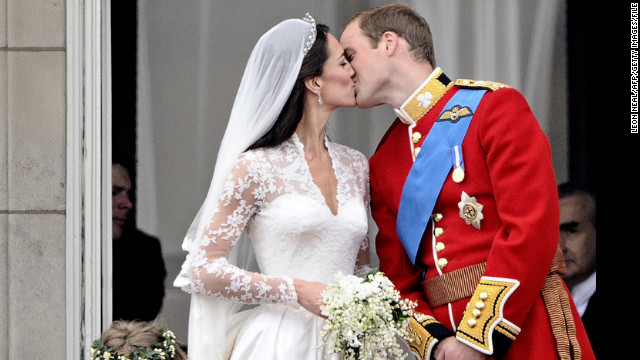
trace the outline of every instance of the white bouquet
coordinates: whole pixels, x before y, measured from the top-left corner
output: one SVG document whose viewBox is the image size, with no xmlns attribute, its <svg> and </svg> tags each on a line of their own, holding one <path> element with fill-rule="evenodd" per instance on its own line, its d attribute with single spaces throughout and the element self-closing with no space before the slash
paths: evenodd
<svg viewBox="0 0 640 360">
<path fill-rule="evenodd" d="M 374 269 L 367 274 L 366 279 L 354 275 L 338 276 L 335 284 L 328 286 L 323 295 L 323 301 L 325 305 L 322 310 L 323 315 L 327 316 L 327 321 L 321 333 L 325 343 L 332 347 L 330 355 L 342 353 L 344 360 L 372 360 L 393 358 L 404 359 L 406 355 L 398 342 L 398 338 L 410 339 L 407 329 L 408 321 L 417 303 L 401 299 L 399 291 L 395 289 L 393 283 L 381 272 Z"/>
</svg>

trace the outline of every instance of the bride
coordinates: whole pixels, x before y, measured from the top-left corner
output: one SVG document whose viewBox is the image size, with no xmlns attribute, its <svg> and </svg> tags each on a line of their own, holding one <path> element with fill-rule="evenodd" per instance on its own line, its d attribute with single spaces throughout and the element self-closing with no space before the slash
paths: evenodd
<svg viewBox="0 0 640 360">
<path fill-rule="evenodd" d="M 219 153 L 209 192 L 185 238 L 182 248 L 189 253 L 174 284 L 191 294 L 188 347 L 190 359 L 325 359 L 329 352 L 323 348 L 320 333 L 325 321 L 321 314 L 321 293 L 337 274 L 367 273 L 369 263 L 368 232 L 368 160 L 360 152 L 330 141 L 325 134 L 325 126 L 336 107 L 355 107 L 354 71 L 344 56 L 342 47 L 326 26 L 318 24 L 308 15 L 303 19 L 289 19 L 278 24 L 260 38 L 250 57 L 238 91 Z"/>
</svg>

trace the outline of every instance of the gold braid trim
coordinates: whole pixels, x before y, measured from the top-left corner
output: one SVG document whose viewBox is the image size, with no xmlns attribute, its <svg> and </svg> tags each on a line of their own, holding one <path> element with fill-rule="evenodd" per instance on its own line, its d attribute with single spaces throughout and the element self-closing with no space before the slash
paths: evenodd
<svg viewBox="0 0 640 360">
<path fill-rule="evenodd" d="M 439 322 L 430 316 L 422 315 L 419 322 L 415 317 L 411 317 L 408 327 L 410 338 L 407 343 L 412 352 L 419 356 L 419 358 L 425 360 L 430 359 L 433 347 L 438 340 L 428 332 L 425 328 L 428 324 Z"/>
<path fill-rule="evenodd" d="M 444 84 L 438 80 L 438 76 L 443 72 L 441 71 L 434 76 L 434 78 L 422 87 L 405 105 L 403 109 L 416 123 L 423 118 L 425 114 L 431 110 L 435 105 L 453 85 L 453 83 Z M 423 96 L 428 96 L 429 101 L 428 102 L 429 105 L 425 107 L 422 101 L 421 102 Z"/>
<path fill-rule="evenodd" d="M 562 283 L 561 276 L 565 273 L 566 269 L 562 252 L 559 246 L 541 292 L 549 317 L 558 352 L 561 360 L 581 360 L 581 349 L 577 339 L 575 323 L 571 311 L 570 298 Z"/>
<path fill-rule="evenodd" d="M 395 110 L 399 118 L 404 124 L 409 125 L 415 124 L 427 114 L 438 102 L 453 85 L 453 83 L 443 72 L 440 68 L 436 68 L 432 74 L 425 81 L 403 104 L 400 108 Z"/>
<path fill-rule="evenodd" d="M 515 340 L 518 335 L 520 331 L 516 328 L 504 322 L 501 322 L 496 326 L 495 330 L 513 341 L 515 341 Z"/>
<path fill-rule="evenodd" d="M 467 88 L 481 88 L 493 91 L 504 88 L 509 88 L 510 86 L 502 83 L 491 81 L 482 81 L 467 79 L 457 79 L 454 85 Z"/>
<path fill-rule="evenodd" d="M 500 323 L 505 323 L 503 315 L 503 309 L 504 305 L 510 296 L 519 285 L 519 281 L 512 279 L 483 276 L 480 281 L 475 292 L 471 298 L 456 331 L 456 338 L 483 353 L 490 355 L 494 353 L 493 340 L 493 332 Z M 507 332 L 512 333 L 508 336 L 513 339 L 519 334 L 520 329 L 506 325 L 496 330 L 504 334 Z"/>
</svg>

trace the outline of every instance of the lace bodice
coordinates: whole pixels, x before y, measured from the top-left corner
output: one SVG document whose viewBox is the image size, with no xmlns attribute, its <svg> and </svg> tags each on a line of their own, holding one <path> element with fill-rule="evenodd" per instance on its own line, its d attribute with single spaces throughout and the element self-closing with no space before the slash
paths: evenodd
<svg viewBox="0 0 640 360">
<path fill-rule="evenodd" d="M 329 283 L 337 272 L 353 274 L 358 252 L 369 252 L 367 235 L 369 190 L 368 181 L 368 162 L 360 152 L 341 145 L 326 141 L 338 185 L 337 190 L 338 213 L 333 216 L 320 190 L 314 182 L 305 159 L 303 145 L 295 135 L 277 147 L 250 150 L 240 156 L 225 184 L 221 198 L 196 252 L 191 255 L 191 291 L 245 303 L 297 303 L 297 298 L 292 278 Z M 244 230 L 252 242 L 260 272 L 251 272 L 231 264 L 228 259 L 231 252 Z"/>
</svg>

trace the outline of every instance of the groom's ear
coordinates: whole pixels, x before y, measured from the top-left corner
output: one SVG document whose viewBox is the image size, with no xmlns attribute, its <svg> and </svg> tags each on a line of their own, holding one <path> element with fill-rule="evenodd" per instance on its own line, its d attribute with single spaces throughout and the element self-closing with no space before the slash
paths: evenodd
<svg viewBox="0 0 640 360">
<path fill-rule="evenodd" d="M 387 55 L 390 56 L 394 54 L 398 47 L 399 38 L 398 34 L 392 31 L 386 31 L 381 37 L 379 45 L 382 49 L 386 51 Z"/>
</svg>

